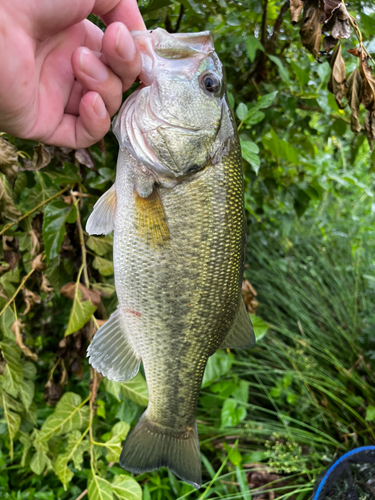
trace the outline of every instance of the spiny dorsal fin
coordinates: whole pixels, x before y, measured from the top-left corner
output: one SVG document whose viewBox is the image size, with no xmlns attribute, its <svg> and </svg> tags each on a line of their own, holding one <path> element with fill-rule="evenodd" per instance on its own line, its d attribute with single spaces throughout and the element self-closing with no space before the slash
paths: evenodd
<svg viewBox="0 0 375 500">
<path fill-rule="evenodd" d="M 87 353 L 91 366 L 110 380 L 119 381 L 124 381 L 132 379 L 138 372 L 141 360 L 130 343 L 125 330 L 124 322 L 121 316 L 121 309 L 118 308 L 110 317 L 108 321 L 97 331 L 88 349 Z"/>
<path fill-rule="evenodd" d="M 147 198 L 141 197 L 135 190 L 134 193 L 135 201 L 136 223 L 138 234 L 144 238 L 152 245 L 162 245 L 170 239 L 170 235 L 163 206 L 158 192 L 155 187 L 153 191 Z"/>
<path fill-rule="evenodd" d="M 94 209 L 89 218 L 86 227 L 86 231 L 91 235 L 107 234 L 113 231 L 117 205 L 117 198 L 115 184 L 101 196 L 95 205 Z"/>
<path fill-rule="evenodd" d="M 243 349 L 252 347 L 256 341 L 251 321 L 242 298 L 241 296 L 239 307 L 238 309 L 232 325 L 220 348 L 243 348 Z"/>
</svg>

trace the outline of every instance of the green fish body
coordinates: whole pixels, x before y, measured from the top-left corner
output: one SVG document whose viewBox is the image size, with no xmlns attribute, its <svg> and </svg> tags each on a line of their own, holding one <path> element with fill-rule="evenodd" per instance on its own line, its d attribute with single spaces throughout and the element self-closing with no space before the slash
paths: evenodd
<svg viewBox="0 0 375 500">
<path fill-rule="evenodd" d="M 141 80 L 147 84 L 126 101 L 113 126 L 121 146 L 115 185 L 98 201 L 87 227 L 89 234 L 107 233 L 114 228 L 114 264 L 116 289 L 119 302 L 118 309 L 96 334 L 88 352 L 91 365 L 112 380 L 128 380 L 135 376 L 142 359 L 149 392 L 149 406 L 124 444 L 119 465 L 132 472 L 150 471 L 162 466 L 168 467 L 182 479 L 197 487 L 201 486 L 201 468 L 196 421 L 196 407 L 207 358 L 219 348 L 252 346 L 254 342 L 253 330 L 241 296 L 246 232 L 241 155 L 236 129 L 226 98 L 220 62 L 214 52 L 210 33 L 171 36 L 162 29 L 138 35 L 145 70 Z"/>
</svg>

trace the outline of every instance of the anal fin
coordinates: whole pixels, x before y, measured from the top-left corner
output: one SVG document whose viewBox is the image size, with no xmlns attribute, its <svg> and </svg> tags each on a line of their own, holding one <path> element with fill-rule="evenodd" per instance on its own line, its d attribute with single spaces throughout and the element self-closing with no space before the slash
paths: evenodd
<svg viewBox="0 0 375 500">
<path fill-rule="evenodd" d="M 87 233 L 91 235 L 109 234 L 114 228 L 114 222 L 117 205 L 117 198 L 115 184 L 113 184 L 111 188 L 102 195 L 96 203 L 87 223 L 86 228 Z"/>
<path fill-rule="evenodd" d="M 88 349 L 87 354 L 91 366 L 110 380 L 119 381 L 124 381 L 132 379 L 138 372 L 141 359 L 136 353 L 129 341 L 127 337 L 124 325 L 121 316 L 121 310 L 117 309 L 111 316 L 107 322 L 97 331 Z"/>
<path fill-rule="evenodd" d="M 243 349 L 252 347 L 256 341 L 251 321 L 242 298 L 241 297 L 238 309 L 232 325 L 227 335 L 222 343 L 219 348 L 238 348 Z"/>
</svg>

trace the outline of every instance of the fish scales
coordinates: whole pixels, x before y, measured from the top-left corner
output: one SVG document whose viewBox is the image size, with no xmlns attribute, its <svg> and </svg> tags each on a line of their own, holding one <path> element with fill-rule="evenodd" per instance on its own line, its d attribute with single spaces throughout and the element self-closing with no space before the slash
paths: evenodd
<svg viewBox="0 0 375 500">
<path fill-rule="evenodd" d="M 116 183 L 97 203 L 87 225 L 89 234 L 106 233 L 114 229 L 114 269 L 119 308 L 96 334 L 88 352 L 92 366 L 112 380 L 128 380 L 135 376 L 142 359 L 149 392 L 148 408 L 126 440 L 119 463 L 128 471 L 141 472 L 167 466 L 181 478 L 198 488 L 201 483 L 201 469 L 196 421 L 196 409 L 201 383 L 208 357 L 221 347 L 250 347 L 254 342 L 252 327 L 241 297 L 246 232 L 241 154 L 236 127 L 226 99 L 221 66 L 214 52 L 210 33 L 170 36 L 160 28 L 152 33 L 138 35 L 144 68 L 141 76 L 145 86 L 128 98 L 113 126 L 121 147 L 117 166 Z"/>
</svg>

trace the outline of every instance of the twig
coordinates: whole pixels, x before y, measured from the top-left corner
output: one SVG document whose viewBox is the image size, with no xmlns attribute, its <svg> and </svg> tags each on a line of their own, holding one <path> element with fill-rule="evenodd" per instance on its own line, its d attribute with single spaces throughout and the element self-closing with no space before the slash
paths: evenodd
<svg viewBox="0 0 375 500">
<path fill-rule="evenodd" d="M 184 6 L 182 3 L 180 6 L 180 10 L 178 18 L 174 29 L 173 32 L 176 33 L 179 31 L 180 26 L 184 13 Z"/>
<path fill-rule="evenodd" d="M 28 217 L 37 210 L 55 198 L 59 196 L 66 191 L 72 187 L 70 186 L 66 186 L 65 188 L 49 198 L 40 203 L 35 207 L 20 218 L 18 220 L 8 224 L 4 226 L 2 230 L 0 231 L 0 235 L 1 235 L 13 226 L 17 224 L 22 220 Z"/>
<path fill-rule="evenodd" d="M 267 26 L 268 6 L 268 0 L 264 0 L 263 9 L 262 23 L 261 34 L 261 42 L 263 46 L 264 48 L 267 40 Z"/>
<path fill-rule="evenodd" d="M 273 28 L 273 32 L 270 38 L 268 43 L 273 46 L 275 43 L 280 32 L 283 20 L 283 18 L 285 14 L 289 9 L 289 1 L 286 1 L 283 5 L 276 20 Z"/>
<path fill-rule="evenodd" d="M 79 241 L 81 248 L 82 261 L 83 271 L 84 282 L 86 287 L 89 288 L 89 281 L 87 269 L 86 249 L 85 244 L 83 231 L 82 227 L 79 207 L 78 205 L 79 201 L 71 190 L 72 199 L 77 211 L 77 219 L 76 223 L 78 231 L 79 237 Z"/>
<path fill-rule="evenodd" d="M 86 489 L 82 491 L 82 493 L 75 499 L 77 500 L 81 500 L 88 492 L 87 487 Z"/>
</svg>

